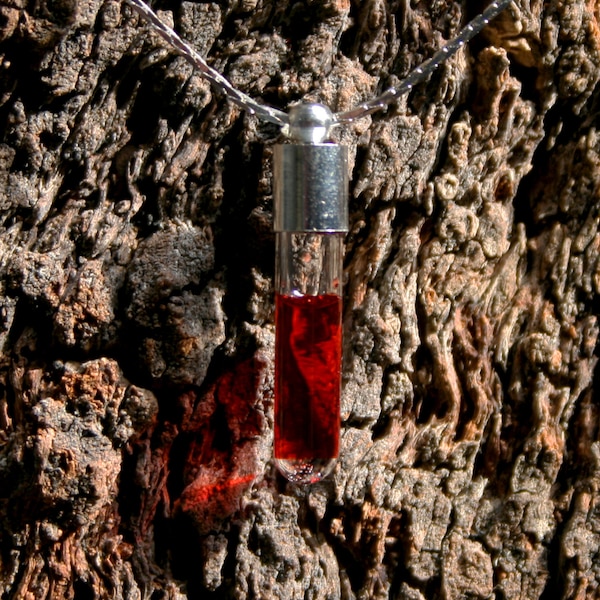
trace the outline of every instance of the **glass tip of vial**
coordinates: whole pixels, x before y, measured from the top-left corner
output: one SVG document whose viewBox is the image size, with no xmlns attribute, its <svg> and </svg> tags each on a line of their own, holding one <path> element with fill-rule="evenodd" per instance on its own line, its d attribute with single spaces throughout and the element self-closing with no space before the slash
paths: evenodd
<svg viewBox="0 0 600 600">
<path fill-rule="evenodd" d="M 336 458 L 324 459 L 286 459 L 276 458 L 275 463 L 281 474 L 292 483 L 303 484 L 311 484 L 316 483 L 324 479 L 327 475 L 331 473 L 336 463 Z"/>
</svg>

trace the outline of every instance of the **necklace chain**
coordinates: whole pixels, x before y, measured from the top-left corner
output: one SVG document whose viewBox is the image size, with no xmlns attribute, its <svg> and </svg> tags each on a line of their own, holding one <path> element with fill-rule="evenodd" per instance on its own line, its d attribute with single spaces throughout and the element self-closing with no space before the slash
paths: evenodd
<svg viewBox="0 0 600 600">
<path fill-rule="evenodd" d="M 376 111 L 384 109 L 404 94 L 410 92 L 414 86 L 423 82 L 442 64 L 454 55 L 461 48 L 474 37 L 479 34 L 488 23 L 506 9 L 512 0 L 494 0 L 485 10 L 466 25 L 457 36 L 444 45 L 431 57 L 413 70 L 397 86 L 388 88 L 380 95 L 360 104 L 351 110 L 336 113 L 332 116 L 334 124 L 350 122 L 364 117 Z M 202 56 L 187 42 L 180 37 L 172 28 L 165 24 L 151 8 L 142 0 L 127 0 L 149 23 L 153 30 L 193 65 L 208 81 L 225 94 L 228 99 L 246 111 L 262 120 L 273 123 L 285 129 L 289 128 L 289 114 L 273 107 L 260 103 L 234 87 L 223 75 L 210 66 Z"/>
<path fill-rule="evenodd" d="M 461 30 L 457 36 L 444 45 L 432 56 L 410 72 L 407 77 L 400 82 L 398 86 L 389 88 L 380 95 L 359 105 L 355 109 L 334 114 L 336 122 L 348 122 L 362 118 L 376 111 L 383 109 L 403 95 L 411 91 L 413 87 L 423 82 L 440 66 L 460 50 L 464 45 L 481 32 L 486 25 L 506 8 L 512 0 L 494 0 L 482 13 L 478 15 Z"/>
</svg>

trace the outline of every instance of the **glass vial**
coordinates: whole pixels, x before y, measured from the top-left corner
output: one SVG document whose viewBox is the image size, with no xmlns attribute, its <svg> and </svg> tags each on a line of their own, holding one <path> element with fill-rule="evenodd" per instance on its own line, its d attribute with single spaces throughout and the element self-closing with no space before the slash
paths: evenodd
<svg viewBox="0 0 600 600">
<path fill-rule="evenodd" d="M 291 481 L 302 483 L 316 482 L 326 476 L 333 468 L 339 449 L 342 340 L 342 268 L 343 234 L 326 234 L 281 232 L 277 234 L 276 317 L 275 404 L 274 453 L 277 467 Z"/>
<path fill-rule="evenodd" d="M 276 256 L 275 294 L 276 318 L 274 450 L 275 463 L 282 474 L 291 481 L 298 483 L 312 483 L 320 480 L 333 470 L 339 451 L 342 343 L 342 281 L 344 234 L 347 229 L 347 173 L 345 148 L 335 144 L 313 143 L 292 143 L 275 147 L 274 157 Z"/>
</svg>

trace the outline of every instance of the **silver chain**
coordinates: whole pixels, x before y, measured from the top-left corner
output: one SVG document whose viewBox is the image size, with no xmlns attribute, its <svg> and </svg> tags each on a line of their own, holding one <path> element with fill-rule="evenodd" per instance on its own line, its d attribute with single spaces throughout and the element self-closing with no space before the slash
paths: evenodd
<svg viewBox="0 0 600 600">
<path fill-rule="evenodd" d="M 208 65 L 204 58 L 188 43 L 181 38 L 172 28 L 165 24 L 151 8 L 142 0 L 127 0 L 149 23 L 153 30 L 185 58 L 210 82 L 221 91 L 233 102 L 251 114 L 255 114 L 258 118 L 275 124 L 284 127 L 288 124 L 288 117 L 286 113 L 272 107 L 261 104 L 237 89 L 220 73 Z"/>
<path fill-rule="evenodd" d="M 404 94 L 410 92 L 416 85 L 425 81 L 434 71 L 481 31 L 488 23 L 506 9 L 512 0 L 494 0 L 485 10 L 466 25 L 457 36 L 442 47 L 431 57 L 413 70 L 397 86 L 388 88 L 380 95 L 359 105 L 350 110 L 333 114 L 334 123 L 350 122 L 364 117 L 376 111 L 384 109 Z M 163 39 L 199 70 L 201 74 L 230 100 L 241 108 L 265 121 L 273 123 L 285 129 L 289 126 L 289 117 L 286 112 L 258 102 L 234 87 L 224 76 L 208 65 L 205 59 L 188 43 L 181 38 L 172 28 L 165 24 L 151 8 L 142 0 L 127 0 Z"/>
<path fill-rule="evenodd" d="M 335 121 L 340 122 L 348 122 L 362 118 L 376 111 L 383 109 L 403 95 L 411 91 L 414 86 L 423 82 L 442 64 L 455 54 L 474 37 L 479 34 L 486 25 L 503 11 L 513 0 L 494 0 L 485 10 L 471 21 L 460 31 L 458 35 L 443 46 L 428 59 L 409 73 L 396 87 L 390 87 L 379 96 L 363 103 L 351 110 L 335 114 Z"/>
</svg>

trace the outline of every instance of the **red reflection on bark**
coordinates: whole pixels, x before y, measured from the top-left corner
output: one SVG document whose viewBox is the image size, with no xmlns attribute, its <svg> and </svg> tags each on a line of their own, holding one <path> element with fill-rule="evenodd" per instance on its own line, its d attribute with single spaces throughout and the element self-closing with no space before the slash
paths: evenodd
<svg viewBox="0 0 600 600">
<path fill-rule="evenodd" d="M 176 508 L 193 518 L 201 534 L 216 528 L 221 521 L 235 513 L 239 508 L 240 499 L 255 479 L 259 470 L 258 451 L 263 432 L 266 428 L 261 399 L 262 375 L 265 365 L 260 359 L 254 358 L 237 364 L 229 371 L 222 374 L 202 397 L 197 399 L 191 411 L 192 398 L 181 398 L 189 408 L 181 425 L 183 431 L 192 434 L 187 451 L 185 467 L 183 471 L 184 490 L 176 503 Z"/>
</svg>

